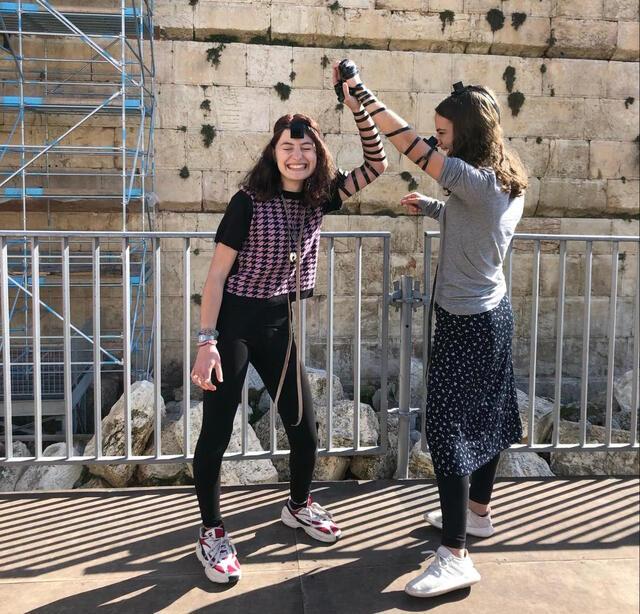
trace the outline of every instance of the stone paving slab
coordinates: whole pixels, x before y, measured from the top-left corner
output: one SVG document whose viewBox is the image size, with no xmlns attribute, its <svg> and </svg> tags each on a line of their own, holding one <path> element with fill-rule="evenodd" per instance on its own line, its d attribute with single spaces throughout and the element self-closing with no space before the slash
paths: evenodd
<svg viewBox="0 0 640 614">
<path fill-rule="evenodd" d="M 508 613 L 548 612 L 637 614 L 639 603 L 639 480 L 635 478 L 580 478 L 498 480 L 493 503 L 496 534 L 485 540 L 472 538 L 468 547 L 484 580 L 474 587 L 431 600 L 410 598 L 402 590 L 406 582 L 424 568 L 425 550 L 438 548 L 440 532 L 422 522 L 422 514 L 438 507 L 436 484 L 428 480 L 315 483 L 313 496 L 332 511 L 343 529 L 343 538 L 333 545 L 323 545 L 279 523 L 280 510 L 288 490 L 284 484 L 224 488 L 222 504 L 227 526 L 232 533 L 241 558 L 244 577 L 236 586 L 218 586 L 207 581 L 193 552 L 199 517 L 192 487 L 11 493 L 0 494 L 0 613 L 116 612 L 125 613 L 210 611 L 219 614 L 368 614 L 427 611 L 435 607 L 441 612 Z"/>
</svg>

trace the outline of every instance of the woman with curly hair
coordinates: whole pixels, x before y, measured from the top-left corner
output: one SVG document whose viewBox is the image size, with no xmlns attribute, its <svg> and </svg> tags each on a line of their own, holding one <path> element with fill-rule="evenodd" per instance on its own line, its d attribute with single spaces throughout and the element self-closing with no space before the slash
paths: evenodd
<svg viewBox="0 0 640 614">
<path fill-rule="evenodd" d="M 400 117 L 376 98 L 356 75 L 348 81 L 349 88 L 392 144 L 444 188 L 449 196 L 445 203 L 413 191 L 400 200 L 409 213 L 422 213 L 439 221 L 441 235 L 439 261 L 433 292 L 436 320 L 433 349 L 427 371 L 426 435 L 436 474 L 441 510 L 424 515 L 428 523 L 442 530 L 442 541 L 426 571 L 409 582 L 404 591 L 416 597 L 429 597 L 472 585 L 481 579 L 466 549 L 466 534 L 487 538 L 494 533 L 489 506 L 501 451 L 522 439 L 522 428 L 518 410 L 512 358 L 513 316 L 502 268 L 507 250 L 523 211 L 527 176 L 517 156 L 505 148 L 500 121 L 500 110 L 495 96 L 487 87 L 454 84 L 454 91 L 435 108 L 436 138 L 423 139 Z"/>
<path fill-rule="evenodd" d="M 308 535 L 322 542 L 335 542 L 341 532 L 329 513 L 308 496 L 316 459 L 317 429 L 308 381 L 291 328 L 292 302 L 298 308 L 298 339 L 301 335 L 300 301 L 312 295 L 315 281 L 320 229 L 324 214 L 341 208 L 342 202 L 373 181 L 387 168 L 385 153 L 374 122 L 344 84 L 344 103 L 352 110 L 362 143 L 364 164 L 348 173 L 337 170 L 316 122 L 303 114 L 285 115 L 274 124 L 273 135 L 237 193 L 231 199 L 216 234 L 216 247 L 203 291 L 197 356 L 192 371 L 192 381 L 203 389 L 203 424 L 194 455 L 194 480 L 203 523 L 195 551 L 210 581 L 222 583 L 235 582 L 242 576 L 235 549 L 221 519 L 219 478 L 222 458 L 229 441 L 249 362 L 254 364 L 281 416 L 290 444 L 290 496 L 282 510 L 281 521 L 289 527 L 302 528 Z M 334 68 L 334 83 L 338 82 L 337 64 Z"/>
</svg>

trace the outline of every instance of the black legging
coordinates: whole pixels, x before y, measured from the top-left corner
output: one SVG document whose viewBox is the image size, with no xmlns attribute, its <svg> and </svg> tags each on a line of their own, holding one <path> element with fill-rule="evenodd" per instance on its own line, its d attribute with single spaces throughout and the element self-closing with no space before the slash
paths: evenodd
<svg viewBox="0 0 640 614">
<path fill-rule="evenodd" d="M 466 543 L 467 510 L 469 499 L 477 503 L 485 505 L 490 503 L 498 464 L 500 457 L 500 453 L 487 463 L 477 469 L 469 476 L 460 476 L 454 475 L 436 478 L 439 492 L 443 526 L 442 531 L 442 545 L 464 550 Z"/>
<path fill-rule="evenodd" d="M 240 302 L 225 294 L 218 319 L 219 338 L 218 343 L 223 373 L 223 383 L 218 383 L 213 372 L 212 379 L 218 390 L 204 392 L 202 429 L 195 449 L 193 465 L 195 485 L 203 523 L 207 528 L 221 522 L 220 501 L 220 471 L 222 459 L 232 433 L 234 420 L 249 362 L 251 362 L 262 379 L 272 399 L 275 397 L 285 358 L 288 340 L 288 307 L 287 303 L 276 305 L 257 300 L 249 304 Z M 290 444 L 291 500 L 301 503 L 307 499 L 315 465 L 317 444 L 317 430 L 310 389 L 306 374 L 302 368 L 302 395 L 303 411 L 301 424 L 294 426 L 298 419 L 298 407 L 296 373 L 296 352 L 294 343 L 291 353 L 278 407 Z"/>
</svg>

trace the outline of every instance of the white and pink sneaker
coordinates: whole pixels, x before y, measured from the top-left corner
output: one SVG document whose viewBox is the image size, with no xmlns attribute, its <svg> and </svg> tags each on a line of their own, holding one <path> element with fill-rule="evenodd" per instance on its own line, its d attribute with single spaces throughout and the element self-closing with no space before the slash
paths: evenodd
<svg viewBox="0 0 640 614">
<path fill-rule="evenodd" d="M 292 509 L 287 503 L 282 509 L 281 518 L 282 522 L 287 526 L 293 528 L 302 528 L 311 537 L 319 541 L 331 543 L 336 541 L 341 536 L 341 531 L 334 521 L 332 515 L 321 506 L 309 497 L 305 506 L 296 510 Z"/>
<path fill-rule="evenodd" d="M 196 555 L 203 566 L 207 577 L 210 581 L 218 583 L 230 583 L 237 582 L 241 577 L 241 571 L 237 556 L 237 552 L 229 536 L 223 527 L 216 527 L 206 530 L 201 526 L 198 543 L 196 545 Z"/>
</svg>

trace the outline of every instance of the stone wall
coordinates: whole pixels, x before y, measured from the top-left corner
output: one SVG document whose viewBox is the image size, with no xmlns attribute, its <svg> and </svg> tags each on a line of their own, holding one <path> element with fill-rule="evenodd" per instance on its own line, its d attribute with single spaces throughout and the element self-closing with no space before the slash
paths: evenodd
<svg viewBox="0 0 640 614">
<path fill-rule="evenodd" d="M 316 117 L 340 167 L 348 168 L 361 163 L 361 151 L 351 113 L 337 108 L 331 82 L 331 61 L 347 56 L 356 60 L 370 88 L 427 136 L 433 131 L 433 108 L 448 94 L 454 81 L 484 83 L 495 90 L 502 106 L 505 135 L 524 160 L 531 180 L 521 232 L 638 235 L 638 148 L 638 3 L 633 1 L 477 0 L 281 0 L 173 2 L 157 1 L 155 54 L 158 112 L 155 145 L 160 212 L 157 218 L 158 230 L 214 230 L 231 195 L 268 140 L 273 122 L 285 112 L 301 111 Z M 389 172 L 348 203 L 343 214 L 326 217 L 324 230 L 391 230 L 392 280 L 403 274 L 422 276 L 422 230 L 437 228 L 430 221 L 402 215 L 397 202 L 413 179 L 425 193 L 443 196 L 435 183 L 389 146 Z M 566 398 L 576 398 L 581 361 L 584 260 L 581 246 L 572 246 L 568 257 L 565 338 Z M 171 378 L 182 361 L 181 266 L 178 244 L 167 242 L 163 278 L 163 355 L 166 377 Z M 558 244 L 543 244 L 538 359 L 543 394 L 550 394 L 554 371 Z M 610 246 L 594 245 L 591 371 L 596 395 L 605 376 L 609 312 Z M 380 245 L 364 246 L 363 367 L 366 379 L 374 383 L 379 371 L 380 317 Z M 350 242 L 336 243 L 336 366 L 345 384 L 349 379 L 352 334 L 353 260 Z M 513 302 L 517 320 L 515 355 L 519 377 L 528 373 L 532 246 L 515 246 Z M 53 204 L 49 215 L 38 205 L 29 206 L 29 228 L 120 229 L 120 216 L 106 205 L 92 213 L 76 213 L 84 204 Z M 632 301 L 638 263 L 637 244 L 621 245 L 616 360 L 620 372 L 630 369 Z M 325 260 L 320 258 L 317 296 L 308 303 L 309 359 L 318 366 L 324 360 Z M 114 142 L 118 137 L 118 120 L 103 116 L 74 132 L 74 143 Z M 212 252 L 210 244 L 202 243 L 192 257 L 192 322 L 198 323 L 197 303 Z M 22 227 L 17 203 L 2 204 L 0 228 Z M 60 162 L 66 166 L 118 168 L 118 159 L 95 158 Z M 397 312 L 391 311 L 392 361 L 397 357 L 399 329 Z M 45 128 L 39 122 L 28 128 L 28 140 L 42 143 Z M 49 118 L 49 139 L 65 126 L 65 116 Z M 113 297 L 107 320 L 117 324 L 118 296 Z M 415 316 L 416 352 L 420 353 L 421 317 Z M 75 41 L 68 48 L 69 57 L 85 57 Z M 78 318 L 91 312 L 87 296 L 85 306 Z M 13 160 L 6 156 L 1 164 L 11 166 Z"/>
</svg>

